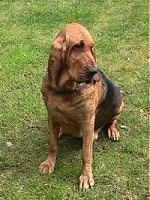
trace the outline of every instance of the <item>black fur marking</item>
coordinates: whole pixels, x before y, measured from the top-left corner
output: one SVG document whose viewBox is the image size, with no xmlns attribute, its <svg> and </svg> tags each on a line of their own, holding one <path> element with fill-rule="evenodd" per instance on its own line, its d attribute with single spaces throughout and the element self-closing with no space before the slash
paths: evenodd
<svg viewBox="0 0 150 200">
<path fill-rule="evenodd" d="M 113 83 L 112 82 L 103 72 L 99 70 L 99 72 L 98 72 L 101 77 L 104 87 L 105 92 L 104 93 L 104 97 L 102 101 L 98 106 L 97 109 L 95 125 L 95 130 L 99 128 L 102 128 L 107 125 L 107 124 L 115 114 L 117 111 L 117 110 L 121 104 L 122 100 L 122 95 L 120 89 Z"/>
</svg>

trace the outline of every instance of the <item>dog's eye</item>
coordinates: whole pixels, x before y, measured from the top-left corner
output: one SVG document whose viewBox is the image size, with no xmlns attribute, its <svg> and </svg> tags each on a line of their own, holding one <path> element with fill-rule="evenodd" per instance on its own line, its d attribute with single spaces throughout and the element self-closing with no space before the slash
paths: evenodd
<svg viewBox="0 0 150 200">
<path fill-rule="evenodd" d="M 84 48 L 84 44 L 81 40 L 81 42 L 74 45 L 74 48 L 77 49 L 83 49 Z"/>
</svg>

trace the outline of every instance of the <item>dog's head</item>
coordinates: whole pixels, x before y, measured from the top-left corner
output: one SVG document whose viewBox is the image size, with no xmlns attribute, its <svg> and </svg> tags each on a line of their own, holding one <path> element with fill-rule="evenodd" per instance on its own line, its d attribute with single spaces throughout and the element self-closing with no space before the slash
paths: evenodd
<svg viewBox="0 0 150 200">
<path fill-rule="evenodd" d="M 67 26 L 57 35 L 57 37 L 52 46 L 50 58 L 49 57 L 48 71 L 50 79 L 50 82 L 51 86 L 57 90 L 66 89 L 72 90 L 75 89 L 77 84 L 85 82 L 88 83 L 92 82 L 93 78 L 97 72 L 96 63 L 96 58 L 94 48 L 94 44 L 91 36 L 85 28 L 78 24 L 71 24 Z"/>
</svg>

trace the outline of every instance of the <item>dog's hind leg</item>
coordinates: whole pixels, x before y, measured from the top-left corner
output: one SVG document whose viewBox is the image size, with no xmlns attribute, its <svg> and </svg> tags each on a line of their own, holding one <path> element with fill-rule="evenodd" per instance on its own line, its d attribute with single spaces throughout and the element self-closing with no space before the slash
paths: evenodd
<svg viewBox="0 0 150 200">
<path fill-rule="evenodd" d="M 120 137 L 119 132 L 116 127 L 116 124 L 117 120 L 114 120 L 108 128 L 108 137 L 113 140 L 116 141 L 120 140 L 119 139 L 119 135 Z"/>
<path fill-rule="evenodd" d="M 124 106 L 124 104 L 123 100 L 119 108 L 115 114 L 115 116 L 114 114 L 112 118 L 107 125 L 108 129 L 108 137 L 113 140 L 116 141 L 120 140 L 119 139 L 119 135 L 120 136 L 119 132 L 116 127 L 116 123 L 118 118 L 119 118 L 121 112 Z"/>
</svg>

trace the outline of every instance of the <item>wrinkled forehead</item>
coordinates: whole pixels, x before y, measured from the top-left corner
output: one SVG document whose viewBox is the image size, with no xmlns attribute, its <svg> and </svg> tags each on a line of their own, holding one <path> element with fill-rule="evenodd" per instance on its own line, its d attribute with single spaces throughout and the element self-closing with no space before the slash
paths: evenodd
<svg viewBox="0 0 150 200">
<path fill-rule="evenodd" d="M 67 46 L 70 46 L 71 47 L 77 44 L 80 44 L 82 41 L 85 45 L 89 46 L 93 46 L 94 44 L 94 43 L 91 37 L 89 36 L 91 35 L 85 35 L 87 36 L 80 34 L 69 34 L 71 35 L 66 35 L 66 40 Z"/>
</svg>

